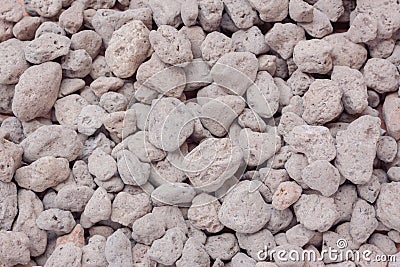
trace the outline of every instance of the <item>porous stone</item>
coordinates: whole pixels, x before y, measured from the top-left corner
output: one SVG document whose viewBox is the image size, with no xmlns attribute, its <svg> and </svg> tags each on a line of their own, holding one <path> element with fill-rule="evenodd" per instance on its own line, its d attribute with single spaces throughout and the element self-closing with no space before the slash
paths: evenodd
<svg viewBox="0 0 400 267">
<path fill-rule="evenodd" d="M 398 90 L 399 86 L 399 78 L 400 76 L 396 66 L 389 61 L 385 59 L 376 58 L 372 58 L 368 60 L 363 69 L 363 73 L 366 83 L 369 88 L 373 89 L 379 93 L 392 92 Z"/>
<path fill-rule="evenodd" d="M 224 234 L 216 235 L 208 237 L 205 245 L 205 249 L 212 259 L 230 260 L 240 249 L 236 238 L 234 234 L 228 233 L 222 233 Z"/>
<path fill-rule="evenodd" d="M 300 41 L 305 40 L 305 33 L 303 28 L 294 24 L 290 23 L 275 23 L 271 30 L 265 35 L 265 40 L 269 47 L 278 53 L 283 59 L 287 59 L 291 57 L 293 53 L 294 48 Z"/>
<path fill-rule="evenodd" d="M 306 184 L 312 189 L 319 191 L 324 196 L 328 197 L 334 194 L 338 190 L 341 178 L 339 172 L 329 161 L 325 160 L 318 160 L 313 162 L 303 169 L 301 177 L 305 184 Z"/>
<path fill-rule="evenodd" d="M 195 197 L 196 193 L 192 186 L 185 183 L 165 183 L 156 188 L 151 194 L 152 201 L 157 204 L 164 205 L 166 204 L 169 205 L 188 206 L 191 201 Z"/>
<path fill-rule="evenodd" d="M 59 92 L 62 75 L 61 67 L 58 63 L 52 62 L 49 62 L 28 68 L 21 76 L 18 83 L 15 87 L 15 91 L 12 104 L 13 113 L 22 121 L 28 121 L 38 117 L 46 115 L 50 111 L 56 100 Z"/>
<path fill-rule="evenodd" d="M 17 193 L 17 189 L 15 184 L 10 182 L 4 182 L 0 181 L 0 208 L 3 212 L 0 218 L 0 229 L 6 231 L 11 230 L 12 225 L 16 216 L 18 212 L 17 199 L 18 201 Z"/>
<path fill-rule="evenodd" d="M 305 227 L 310 230 L 316 230 L 320 232 L 325 232 L 333 225 L 336 220 L 338 216 L 337 207 L 335 203 L 333 198 L 329 198 L 322 196 L 314 194 L 307 195 L 303 194 L 298 201 L 294 206 L 294 210 L 298 221 Z M 319 214 L 319 216 L 315 218 L 315 214 Z"/>
<path fill-rule="evenodd" d="M 269 205 L 264 202 L 256 186 L 256 184 L 249 181 L 242 181 L 226 195 L 218 214 L 219 219 L 222 224 L 240 233 L 254 233 L 260 230 L 269 220 L 271 216 Z"/>
<path fill-rule="evenodd" d="M 237 27 L 241 29 L 245 29 L 249 28 L 255 24 L 258 20 L 258 16 L 256 10 L 250 5 L 248 1 L 238 0 L 223 0 L 225 8 L 226 11 L 229 16 L 235 25 Z"/>
<path fill-rule="evenodd" d="M 399 198 L 400 182 L 391 182 L 393 183 L 382 184 L 381 187 L 380 193 L 376 202 L 376 213 L 377 219 L 385 225 L 395 230 L 400 231 L 400 223 L 397 216 L 398 211 L 394 208 L 400 200 Z"/>
<path fill-rule="evenodd" d="M 315 39 L 310 40 L 306 40 L 300 41 L 294 46 L 293 55 L 293 59 L 299 69 L 303 72 L 312 73 L 325 74 L 329 72 L 332 68 L 332 60 L 331 55 L 333 48 L 327 41 Z"/>
<path fill-rule="evenodd" d="M 41 21 L 39 17 L 35 17 L 25 16 L 27 17 L 23 17 L 20 21 L 15 24 L 12 30 L 13 31 L 13 35 L 18 39 L 22 41 L 26 41 L 31 40 L 35 37 L 35 32 L 40 25 Z"/>
<path fill-rule="evenodd" d="M 399 94 L 394 93 L 392 94 L 387 95 L 384 101 L 382 109 L 382 113 L 387 129 L 389 135 L 395 139 L 398 140 L 400 139 L 400 125 L 398 122 L 398 118 L 397 114 L 400 109 L 400 99 L 398 95 Z"/>
<path fill-rule="evenodd" d="M 231 52 L 225 54 L 220 57 L 216 63 L 212 68 L 210 74 L 215 83 L 227 89 L 230 94 L 236 94 L 242 96 L 250 85 L 252 85 L 256 78 L 258 67 L 258 62 L 254 54 L 247 52 Z"/>
<path fill-rule="evenodd" d="M 208 254 L 205 249 L 205 246 L 201 243 L 194 237 L 190 237 L 186 242 L 182 251 L 182 256 L 176 263 L 177 267 L 191 266 L 196 267 L 205 266 L 209 266 L 210 264 L 210 259 Z"/>
<path fill-rule="evenodd" d="M 145 215 L 137 220 L 132 224 L 132 238 L 137 242 L 142 243 L 146 245 L 150 245 L 156 240 L 160 239 L 165 233 L 165 225 L 162 220 L 153 214 L 151 213 Z"/>
<path fill-rule="evenodd" d="M 332 81 L 336 82 L 343 91 L 342 99 L 344 110 L 350 114 L 354 114 L 361 113 L 367 107 L 368 103 L 368 96 L 366 83 L 363 76 L 359 71 L 346 66 L 334 66 L 333 71 L 331 77 Z"/>
<path fill-rule="evenodd" d="M 56 101 L 54 105 L 55 111 L 55 115 L 58 122 L 62 125 L 69 126 L 75 129 L 79 128 L 78 127 L 78 117 L 82 109 L 89 104 L 84 98 L 76 94 L 72 94 L 65 97 L 61 98 Z"/>
<path fill-rule="evenodd" d="M 101 36 L 94 31 L 90 30 L 84 30 L 73 34 L 71 37 L 71 46 L 70 46 L 72 50 L 78 50 L 82 49 L 86 51 L 92 58 L 93 59 L 95 59 L 98 54 L 99 54 L 102 43 L 102 41 Z"/>
<path fill-rule="evenodd" d="M 191 44 L 187 36 L 173 27 L 168 25 L 163 25 L 158 27 L 157 31 L 150 31 L 149 38 L 151 45 L 158 56 L 163 62 L 168 64 L 175 65 L 184 63 L 192 61 L 193 55 L 191 49 Z"/>
<path fill-rule="evenodd" d="M 26 264 L 30 261 L 29 240 L 27 236 L 23 232 L 5 231 L 0 231 L 0 238 L 2 241 L 0 244 L 0 257 L 1 263 L 7 266 L 11 266 L 19 264 Z M 10 253 L 11 250 L 14 253 Z"/>
<path fill-rule="evenodd" d="M 78 186 L 74 184 L 67 184 L 59 190 L 57 195 L 55 199 L 56 205 L 59 209 L 68 210 L 72 212 L 82 212 L 95 191 L 91 188 L 86 186 Z"/>
<path fill-rule="evenodd" d="M 111 202 L 106 190 L 104 188 L 100 187 L 93 193 L 93 194 L 89 201 L 88 201 L 82 214 L 82 216 L 84 216 L 93 224 L 103 220 L 107 220 L 110 218 L 112 209 Z"/>
<path fill-rule="evenodd" d="M 398 151 L 397 143 L 395 139 L 393 137 L 389 136 L 382 136 L 378 139 L 377 146 L 377 157 L 381 160 L 388 163 L 393 161 L 395 158 Z"/>
<path fill-rule="evenodd" d="M 88 160 L 88 171 L 98 179 L 102 181 L 105 181 L 111 178 L 117 171 L 117 163 L 110 155 L 105 152 L 100 148 L 96 148 L 89 157 Z"/>
<path fill-rule="evenodd" d="M 18 82 L 20 77 L 29 66 L 29 65 L 25 58 L 24 50 L 24 46 L 22 42 L 16 39 L 12 39 L 5 41 L 0 44 L 0 84 L 14 84 Z"/>
<path fill-rule="evenodd" d="M 185 88 L 186 82 L 186 77 L 185 70 L 177 66 L 171 66 L 165 63 L 158 57 L 156 53 L 154 53 L 149 60 L 145 62 L 138 68 L 136 76 L 139 84 L 142 85 L 140 89 L 148 94 L 151 93 L 157 94 L 157 92 L 165 96 L 172 97 L 180 97 Z M 148 103 L 151 104 L 151 99 Z M 137 96 L 138 92 L 134 95 Z"/>
<path fill-rule="evenodd" d="M 124 233 L 120 228 L 119 230 L 115 231 L 112 235 L 108 237 L 105 247 L 105 256 L 109 265 L 122 266 L 132 266 L 132 260 L 133 262 L 132 254 L 131 243 L 128 237 Z"/>
<path fill-rule="evenodd" d="M 59 12 L 62 8 L 62 0 L 54 0 L 46 1 L 36 0 L 32 0 L 30 1 L 24 2 L 26 10 L 30 12 L 36 13 L 46 18 L 50 18 L 58 14 Z"/>
<path fill-rule="evenodd" d="M 222 13 L 224 9 L 224 5 L 222 0 L 198 0 L 199 13 L 198 17 L 199 23 L 204 30 L 204 31 L 208 32 L 212 32 L 216 30 L 217 30 L 222 18 Z"/>
<path fill-rule="evenodd" d="M 309 90 L 305 93 L 303 98 L 304 108 L 304 112 L 302 118 L 309 124 L 324 124 L 336 118 L 342 113 L 343 107 L 341 99 L 343 95 L 343 92 L 340 88 L 336 82 L 326 79 L 318 79 L 310 85 Z"/>
<path fill-rule="evenodd" d="M 272 197 L 272 205 L 275 209 L 279 210 L 283 210 L 289 207 L 297 201 L 300 197 L 302 192 L 302 188 L 296 182 L 286 181 L 279 184 Z"/>
<path fill-rule="evenodd" d="M 222 186 L 225 181 L 232 177 L 239 167 L 242 156 L 240 148 L 233 144 L 231 140 L 227 138 L 223 138 L 219 139 L 215 138 L 208 138 L 190 152 L 185 158 L 184 164 L 177 166 L 182 166 L 185 173 L 188 177 L 194 187 L 198 188 L 206 192 L 213 192 Z"/>
<path fill-rule="evenodd" d="M 207 194 L 203 193 L 198 195 L 192 200 L 192 204 L 188 211 L 188 218 L 191 224 L 196 228 L 202 230 L 206 230 L 207 232 L 214 233 L 220 232 L 224 227 L 219 220 L 218 215 L 221 205 L 217 198 Z"/>
<path fill-rule="evenodd" d="M 294 127 L 285 140 L 295 151 L 302 153 L 306 155 L 309 161 L 324 160 L 330 161 L 334 159 L 336 155 L 336 150 L 334 140 L 329 131 L 327 127 L 321 126 L 299 125 Z"/>
<path fill-rule="evenodd" d="M 6 140 L 1 137 L 0 142 L 0 181 L 6 183 L 11 182 L 16 170 L 21 166 L 22 157 L 23 153 L 23 148 L 19 145 L 15 144 L 12 142 Z"/>
<path fill-rule="evenodd" d="M 60 209 L 52 208 L 54 209 L 49 209 L 41 212 L 36 219 L 36 223 L 39 228 L 45 230 L 54 232 L 59 235 L 64 234 L 71 232 L 74 227 L 76 223 L 71 212 L 69 211 L 64 211 Z"/>
<path fill-rule="evenodd" d="M 278 2 L 271 0 L 250 0 L 249 2 L 251 6 L 259 12 L 260 19 L 266 22 L 274 22 L 281 21 L 288 15 L 288 11 L 289 1 L 285 0 L 278 3 Z"/>
<path fill-rule="evenodd" d="M 155 146 L 165 151 L 171 152 L 177 150 L 193 132 L 194 123 L 192 119 L 192 114 L 187 109 L 183 103 L 177 99 L 173 98 L 160 98 L 162 99 L 152 101 L 152 108 L 148 117 L 147 126 L 149 133 L 149 141 Z M 175 131 L 179 128 L 179 132 Z"/>
<path fill-rule="evenodd" d="M 182 254 L 183 248 L 187 238 L 186 238 L 185 234 L 179 228 L 175 227 L 166 231 L 165 235 L 160 239 L 154 241 L 147 253 L 151 259 L 159 263 L 166 265 L 170 265 L 174 263 Z"/>
<path fill-rule="evenodd" d="M 82 248 L 82 267 L 101 266 L 107 266 L 108 263 L 105 256 L 105 252 L 106 238 L 102 236 L 98 235 L 93 235 L 89 240 L 87 245 Z"/>
<path fill-rule="evenodd" d="M 128 150 L 125 150 L 118 154 L 117 163 L 118 171 L 122 180 L 123 180 L 125 184 L 136 185 L 140 186 L 146 183 L 149 178 L 150 174 L 150 165 L 147 163 L 142 163 L 136 155 Z"/>
<path fill-rule="evenodd" d="M 67 179 L 70 174 L 69 163 L 67 159 L 63 158 L 57 158 L 50 156 L 45 156 L 32 163 L 31 165 L 19 168 L 15 174 L 15 179 L 18 185 L 24 188 L 38 192 L 42 192 L 48 188 L 55 186 Z"/>
<path fill-rule="evenodd" d="M 233 45 L 235 46 L 235 51 L 240 52 L 250 52 L 256 55 L 262 54 L 268 52 L 269 48 L 264 39 L 264 37 L 260 29 L 255 26 L 253 26 L 248 29 L 244 30 L 239 30 L 233 33 L 232 36 Z"/>
<path fill-rule="evenodd" d="M 358 43 L 367 42 L 375 39 L 377 35 L 377 30 L 378 24 L 376 18 L 367 13 L 360 13 L 356 15 L 356 16 L 350 24 L 350 26 L 346 34 L 346 37 L 350 40 L 355 43 Z"/>
<path fill-rule="evenodd" d="M 297 22 L 312 22 L 313 20 L 313 14 L 314 10 L 313 6 L 306 2 L 307 1 L 299 0 L 292 0 L 290 1 L 289 2 L 289 14 L 292 19 Z"/>
<path fill-rule="evenodd" d="M 35 64 L 39 64 L 56 59 L 57 58 L 68 54 L 71 42 L 69 38 L 58 34 L 52 33 L 44 33 L 29 43 L 24 49 L 25 53 L 25 57 L 28 62 Z"/>
<path fill-rule="evenodd" d="M 73 34 L 77 32 L 79 30 L 83 23 L 83 18 L 84 4 L 80 2 L 73 2 L 69 8 L 62 12 L 59 18 L 59 24 L 64 28 L 67 33 Z"/>
<path fill-rule="evenodd" d="M 121 192 L 116 195 L 112 204 L 112 209 L 111 220 L 119 223 L 125 226 L 132 225 L 137 219 L 150 212 L 152 206 L 151 205 L 150 197 L 146 193 L 142 193 L 134 195 L 125 192 Z"/>
<path fill-rule="evenodd" d="M 364 200 L 358 200 L 354 205 L 354 209 L 352 215 L 350 223 L 350 233 L 353 239 L 357 242 L 362 243 L 366 241 L 375 230 L 378 226 L 378 221 L 375 217 L 375 210 L 373 206 L 369 204 Z"/>
<path fill-rule="evenodd" d="M 346 130 L 337 132 L 336 140 L 337 154 L 335 162 L 336 167 L 345 178 L 356 184 L 363 184 L 368 182 L 371 178 L 373 166 L 373 162 L 376 155 L 376 145 L 380 135 L 380 119 L 367 115 L 361 117 L 349 124 Z"/>
<path fill-rule="evenodd" d="M 90 55 L 84 50 L 82 49 L 78 49 L 80 50 L 72 50 L 66 55 L 61 59 L 61 66 L 63 71 L 63 75 L 66 77 L 71 78 L 83 78 L 88 75 L 90 74 L 92 67 L 92 59 Z"/>
<path fill-rule="evenodd" d="M 211 66 L 215 64 L 222 55 L 235 51 L 234 50 L 233 40 L 222 33 L 216 31 L 212 31 L 214 32 L 209 33 L 204 40 L 201 45 L 201 52 L 203 60 L 207 61 Z M 216 0 L 219 1 L 221 0 Z"/>
<path fill-rule="evenodd" d="M 128 78 L 134 74 L 139 66 L 146 58 L 150 49 L 149 30 L 142 21 L 135 20 L 127 24 L 126 24 L 114 32 L 105 53 L 105 57 L 108 65 L 116 76 L 122 78 Z"/>
<path fill-rule="evenodd" d="M 319 10 L 315 8 L 313 8 L 313 16 L 312 21 L 308 22 L 299 22 L 298 25 L 304 28 L 305 31 L 310 35 L 315 38 L 321 38 L 333 32 L 333 28 L 330 21 L 328 16 L 326 14 Z"/>
<path fill-rule="evenodd" d="M 274 156 L 275 153 L 280 150 L 281 144 L 281 140 L 279 136 L 274 129 L 269 130 L 263 133 L 255 132 L 249 129 L 244 129 L 240 131 L 239 140 L 239 146 L 241 147 L 244 161 L 250 166 L 256 166 L 261 165 L 267 160 Z"/>
</svg>

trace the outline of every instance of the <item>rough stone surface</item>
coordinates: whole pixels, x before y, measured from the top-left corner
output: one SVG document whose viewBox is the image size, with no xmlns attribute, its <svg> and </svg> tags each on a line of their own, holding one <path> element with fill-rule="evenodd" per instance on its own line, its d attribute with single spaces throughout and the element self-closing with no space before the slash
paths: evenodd
<svg viewBox="0 0 400 267">
<path fill-rule="evenodd" d="M 15 92 L 12 104 L 13 113 L 22 121 L 28 121 L 38 117 L 46 115 L 50 111 L 56 100 L 59 92 L 62 75 L 60 64 L 53 62 L 48 62 L 35 66 L 33 66 L 26 70 L 21 76 L 18 83 L 15 88 Z"/>
</svg>

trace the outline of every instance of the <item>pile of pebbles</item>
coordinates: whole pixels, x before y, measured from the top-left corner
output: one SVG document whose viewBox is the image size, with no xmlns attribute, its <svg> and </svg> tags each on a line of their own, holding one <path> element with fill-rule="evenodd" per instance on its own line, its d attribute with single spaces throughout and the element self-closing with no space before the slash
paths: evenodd
<svg viewBox="0 0 400 267">
<path fill-rule="evenodd" d="M 321 261 L 285 261 L 277 257 L 261 259 L 259 251 L 314 251 L 317 255 L 326 248 L 370 252 L 374 255 L 396 255 L 399 262 L 400 226 L 400 106 L 399 87 L 400 45 L 400 4 L 395 0 L 74 0 L 1 0 L 0 9 L 0 266 L 137 267 L 173 266 L 180 267 L 348 267 L 361 266 L 386 267 L 387 263 L 325 258 Z M 338 240 L 345 241 L 347 245 L 339 247 Z"/>
</svg>

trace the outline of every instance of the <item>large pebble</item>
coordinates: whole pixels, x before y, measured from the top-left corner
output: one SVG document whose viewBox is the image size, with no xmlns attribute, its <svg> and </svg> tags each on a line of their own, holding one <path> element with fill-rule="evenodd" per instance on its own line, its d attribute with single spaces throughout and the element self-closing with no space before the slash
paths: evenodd
<svg viewBox="0 0 400 267">
<path fill-rule="evenodd" d="M 177 150 L 193 132 L 194 123 L 192 118 L 193 116 L 182 102 L 174 98 L 162 98 L 159 100 L 154 100 L 152 103 L 152 108 L 148 117 L 147 128 L 149 132 L 149 141 L 155 146 L 165 151 L 171 152 Z"/>
<path fill-rule="evenodd" d="M 158 27 L 157 31 L 151 31 L 149 35 L 149 39 L 152 46 L 155 52 L 163 62 L 168 64 L 175 65 L 184 63 L 192 61 L 193 57 L 191 48 L 191 44 L 189 40 L 185 34 L 179 31 L 173 27 L 168 25 L 163 25 Z"/>
<path fill-rule="evenodd" d="M 331 135 L 328 128 L 321 126 L 300 125 L 294 127 L 285 140 L 295 151 L 305 154 L 310 161 L 321 160 L 325 160 L 330 161 L 334 159 L 336 155 L 336 150 L 333 137 Z"/>
<path fill-rule="evenodd" d="M 22 167 L 17 170 L 15 175 L 15 179 L 19 186 L 28 189 L 32 190 L 36 192 L 42 192 L 48 188 L 55 186 L 67 179 L 70 173 L 69 164 L 68 160 L 63 158 L 55 158 L 51 156 L 47 156 L 39 159 L 28 166 Z"/>
<path fill-rule="evenodd" d="M 77 158 L 82 151 L 83 145 L 76 132 L 71 129 L 70 128 L 58 125 L 49 125 L 47 126 L 43 126 L 38 129 L 21 142 L 21 145 L 24 150 L 23 160 L 27 162 L 32 162 L 42 157 L 47 156 L 60 157 L 65 158 L 71 161 Z"/>
<path fill-rule="evenodd" d="M 250 181 L 242 181 L 227 194 L 219 211 L 219 218 L 222 224 L 229 228 L 230 228 L 239 233 L 254 233 L 260 230 L 269 220 L 271 216 L 269 205 L 265 203 L 257 187 L 257 184 Z"/>
<path fill-rule="evenodd" d="M 119 223 L 125 226 L 131 225 L 136 220 L 144 215 L 150 211 L 152 206 L 151 205 L 150 197 L 146 193 L 142 193 L 134 195 L 124 192 L 119 192 L 115 197 L 112 205 L 112 209 L 111 220 Z"/>
<path fill-rule="evenodd" d="M 132 256 L 132 252 L 131 243 L 128 237 L 124 233 L 120 228 L 119 230 L 115 231 L 112 235 L 107 238 L 105 249 L 105 254 L 108 264 L 112 266 L 132 266 L 133 259 Z"/>
<path fill-rule="evenodd" d="M 340 88 L 337 83 L 327 79 L 317 79 L 310 85 L 309 90 L 305 93 L 303 98 L 304 108 L 304 112 L 302 118 L 309 124 L 324 124 L 334 119 L 340 115 L 343 109 L 342 100 L 341 102 L 343 92 Z"/>
<path fill-rule="evenodd" d="M 317 160 L 308 165 L 307 167 L 302 170 L 302 179 L 311 189 L 318 190 L 324 196 L 328 197 L 334 194 L 338 190 L 341 178 L 338 170 L 331 164 L 326 160 Z"/>
<path fill-rule="evenodd" d="M 108 65 L 116 76 L 122 78 L 128 78 L 134 74 L 139 66 L 147 58 L 150 47 L 149 30 L 142 21 L 134 20 L 114 32 L 105 53 L 106 60 Z"/>
<path fill-rule="evenodd" d="M 46 33 L 30 42 L 25 48 L 25 56 L 27 61 L 34 64 L 40 64 L 45 62 L 50 61 L 64 55 L 68 54 L 71 43 L 70 39 L 64 36 L 58 34 L 52 33 Z"/>
<path fill-rule="evenodd" d="M 368 101 L 367 86 L 363 76 L 359 71 L 346 66 L 335 66 L 332 73 L 331 77 L 332 81 L 336 82 L 343 91 L 343 95 L 342 100 L 345 111 L 350 114 L 354 114 L 361 113 L 368 105 Z"/>
<path fill-rule="evenodd" d="M 18 83 L 15 88 L 15 92 L 12 105 L 12 109 L 15 115 L 22 121 L 28 121 L 38 117 L 46 115 L 50 111 L 56 100 L 59 92 L 62 77 L 61 66 L 57 63 L 53 62 L 50 62 L 31 67 L 22 74 Z"/>
<path fill-rule="evenodd" d="M 393 93 L 386 96 L 383 106 L 382 111 L 383 116 L 387 129 L 389 135 L 395 139 L 398 140 L 400 139 L 400 128 L 399 117 L 398 115 L 400 111 L 400 99 L 397 93 Z"/>
<path fill-rule="evenodd" d="M 29 190 L 20 189 L 18 193 L 18 200 L 19 198 L 18 206 L 19 214 L 13 226 L 13 231 L 25 233 L 28 237 L 30 242 L 29 244 L 29 248 L 31 256 L 37 256 L 41 255 L 45 252 L 47 245 L 47 232 L 37 227 L 36 220 L 41 212 L 43 211 L 43 203 L 35 193 Z"/>
<path fill-rule="evenodd" d="M 303 194 L 299 200 L 294 206 L 294 210 L 298 221 L 308 229 L 311 230 L 316 230 L 320 232 L 324 232 L 331 228 L 338 216 L 337 206 L 336 205 L 333 198 L 329 198 L 322 196 L 314 194 L 307 195 Z"/>
<path fill-rule="evenodd" d="M 0 244 L 0 262 L 6 266 L 12 266 L 20 264 L 24 265 L 28 263 L 30 259 L 29 244 L 29 239 L 24 233 L 11 231 L 0 231 L 0 240 L 3 240 Z"/>
<path fill-rule="evenodd" d="M 194 198 L 190 207 L 188 211 L 188 218 L 191 224 L 198 229 L 202 230 L 206 230 L 207 232 L 214 233 L 221 231 L 224 227 L 219 220 L 218 215 L 221 205 L 217 198 L 213 196 L 204 193 L 199 195 Z"/>
<path fill-rule="evenodd" d="M 324 74 L 328 73 L 332 68 L 332 60 L 331 55 L 333 47 L 327 42 L 323 40 L 315 39 L 307 40 L 299 41 L 294 48 L 293 55 L 293 59 L 299 69 L 303 72 L 311 73 Z"/>
<path fill-rule="evenodd" d="M 261 71 L 257 73 L 257 75 L 254 84 L 248 88 L 246 93 L 247 103 L 251 109 L 261 117 L 264 118 L 271 118 L 277 111 L 279 107 L 280 91 L 274 81 L 272 76 L 266 71 Z"/>
<path fill-rule="evenodd" d="M 395 230 L 400 231 L 400 227 L 399 212 L 397 208 L 398 203 L 400 203 L 400 182 L 391 182 L 393 183 L 383 184 L 381 188 L 380 193 L 376 202 L 376 214 L 379 221 L 380 221 L 385 225 Z"/>
<path fill-rule="evenodd" d="M 16 216 L 18 212 L 17 201 L 17 189 L 15 184 L 9 182 L 7 183 L 0 181 L 0 208 L 3 212 L 0 217 L 0 229 L 8 231 L 9 230 L 11 230 L 12 225 Z"/>
<path fill-rule="evenodd" d="M 209 101 L 201 107 L 201 115 L 200 119 L 204 127 L 208 130 L 214 135 L 220 137 L 224 136 L 228 131 L 232 123 L 239 115 L 243 111 L 245 107 L 245 101 L 239 96 L 228 95 L 218 97 Z"/>
<path fill-rule="evenodd" d="M 380 134 L 380 119 L 367 115 L 359 118 L 348 125 L 347 129 L 343 131 L 339 131 L 336 137 L 337 156 L 334 164 L 341 174 L 345 178 L 356 184 L 362 184 L 366 183 L 371 179 L 374 159 L 376 155 L 376 147 Z"/>
<path fill-rule="evenodd" d="M 225 181 L 232 177 L 239 167 L 242 157 L 242 153 L 239 147 L 235 146 L 230 139 L 226 138 L 216 139 L 218 138 L 208 138 L 194 149 L 184 158 L 183 169 L 194 187 L 198 188 L 207 192 L 213 192 L 222 186 Z"/>
<path fill-rule="evenodd" d="M 23 48 L 24 46 L 22 42 L 16 39 L 10 39 L 0 44 L 0 84 L 13 84 L 17 83 L 20 77 L 23 73 L 29 66 L 28 62 L 26 62 Z"/>
<path fill-rule="evenodd" d="M 255 81 L 258 68 L 258 62 L 256 58 L 253 53 L 247 52 L 233 52 L 222 55 L 213 67 L 210 73 L 215 83 L 219 85 L 228 89 L 231 94 L 236 94 L 242 96 L 250 85 Z"/>
<path fill-rule="evenodd" d="M 165 265 L 169 265 L 173 264 L 177 260 L 178 260 L 182 253 L 183 248 L 187 238 L 183 232 L 177 227 L 175 227 L 166 231 L 165 235 L 160 239 L 154 241 L 148 252 L 149 258 L 157 262 Z"/>
<path fill-rule="evenodd" d="M 376 58 L 372 58 L 368 60 L 363 69 L 363 73 L 365 80 L 366 84 L 369 88 L 373 89 L 379 93 L 383 93 L 390 92 L 398 90 L 399 86 L 399 78 L 400 76 L 396 66 L 389 61 L 385 59 Z"/>
</svg>

